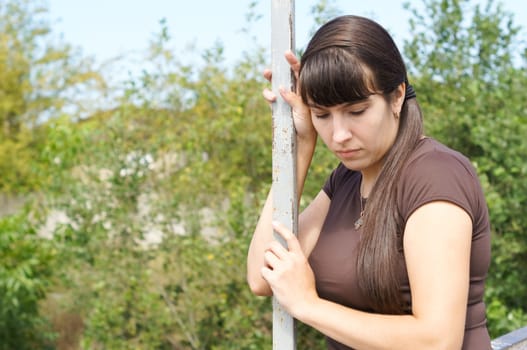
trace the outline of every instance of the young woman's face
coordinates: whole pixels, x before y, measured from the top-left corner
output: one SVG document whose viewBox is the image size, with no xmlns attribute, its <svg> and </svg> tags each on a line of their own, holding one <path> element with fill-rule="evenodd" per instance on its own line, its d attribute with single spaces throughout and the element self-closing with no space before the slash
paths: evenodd
<svg viewBox="0 0 527 350">
<path fill-rule="evenodd" d="M 382 95 L 375 94 L 360 102 L 351 104 L 342 104 L 330 107 L 323 107 L 314 105 L 310 106 L 313 125 L 321 138 L 327 146 L 347 168 L 358 171 L 369 172 L 376 172 L 380 170 L 383 158 L 395 141 L 399 125 L 399 118 L 395 114 L 394 106 L 386 101 Z"/>
</svg>

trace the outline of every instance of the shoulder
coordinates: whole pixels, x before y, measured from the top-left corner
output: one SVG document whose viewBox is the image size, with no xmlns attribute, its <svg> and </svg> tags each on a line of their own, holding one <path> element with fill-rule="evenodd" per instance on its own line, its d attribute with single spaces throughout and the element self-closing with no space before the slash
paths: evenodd
<svg viewBox="0 0 527 350">
<path fill-rule="evenodd" d="M 424 138 L 420 143 L 408 161 L 404 171 L 403 172 L 410 175 L 415 172 L 418 174 L 426 173 L 430 173 L 433 171 L 445 172 L 460 171 L 473 177 L 477 177 L 475 170 L 469 159 L 461 153 L 450 148 L 431 138 Z"/>
<path fill-rule="evenodd" d="M 469 159 L 462 154 L 445 146 L 434 139 L 427 138 L 422 140 L 408 161 L 401 174 L 398 187 L 398 201 L 401 213 L 405 220 L 419 207 L 433 201 L 448 201 L 461 207 L 474 219 L 473 214 L 478 208 L 482 197 L 482 193 L 476 172 Z"/>
<path fill-rule="evenodd" d="M 354 171 L 347 168 L 340 162 L 339 165 L 333 170 L 331 174 L 326 181 L 323 187 L 323 191 L 327 194 L 330 199 L 332 199 L 335 192 L 335 189 L 345 187 L 352 187 L 359 182 L 361 177 L 360 172 Z"/>
</svg>

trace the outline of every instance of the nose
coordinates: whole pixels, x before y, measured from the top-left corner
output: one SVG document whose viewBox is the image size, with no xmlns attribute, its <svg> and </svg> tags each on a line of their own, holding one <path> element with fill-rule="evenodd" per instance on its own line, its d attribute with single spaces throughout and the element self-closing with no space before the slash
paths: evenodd
<svg viewBox="0 0 527 350">
<path fill-rule="evenodd" d="M 349 140 L 352 136 L 351 132 L 348 127 L 346 121 L 346 119 L 339 115 L 334 115 L 332 119 L 333 119 L 333 141 L 337 143 L 344 143 Z"/>
</svg>

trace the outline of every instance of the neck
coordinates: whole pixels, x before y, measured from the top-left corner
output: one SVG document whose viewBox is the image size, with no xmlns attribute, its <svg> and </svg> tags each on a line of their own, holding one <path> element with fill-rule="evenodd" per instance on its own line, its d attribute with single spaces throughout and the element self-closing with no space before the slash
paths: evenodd
<svg viewBox="0 0 527 350">
<path fill-rule="evenodd" d="M 380 173 L 380 169 L 377 171 L 370 171 L 372 170 L 365 171 L 361 171 L 362 177 L 360 187 L 360 192 L 362 197 L 364 198 L 368 198 L 375 183 Z"/>
</svg>

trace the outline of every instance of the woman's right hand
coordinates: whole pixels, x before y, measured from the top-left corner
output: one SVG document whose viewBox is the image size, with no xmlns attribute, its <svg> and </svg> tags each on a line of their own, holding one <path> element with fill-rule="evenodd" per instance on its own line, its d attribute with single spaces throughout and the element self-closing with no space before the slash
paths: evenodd
<svg viewBox="0 0 527 350">
<path fill-rule="evenodd" d="M 309 107 L 304 104 L 300 96 L 296 92 L 284 90 L 286 88 L 281 87 L 279 92 L 282 98 L 291 106 L 293 113 L 295 130 L 298 138 L 302 140 L 311 140 L 316 139 L 316 133 L 311 120 L 311 115 Z M 285 52 L 285 57 L 291 68 L 295 76 L 295 80 L 298 82 L 300 66 L 300 62 L 292 51 Z M 276 101 L 276 95 L 268 88 L 263 90 L 263 95 L 267 102 L 270 104 Z M 263 75 L 270 83 L 272 79 L 272 71 L 269 69 L 265 69 Z M 298 92 L 298 84 L 296 89 Z"/>
</svg>

